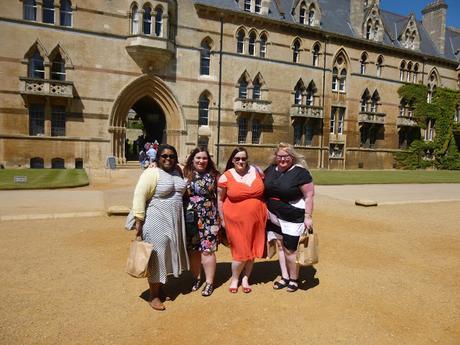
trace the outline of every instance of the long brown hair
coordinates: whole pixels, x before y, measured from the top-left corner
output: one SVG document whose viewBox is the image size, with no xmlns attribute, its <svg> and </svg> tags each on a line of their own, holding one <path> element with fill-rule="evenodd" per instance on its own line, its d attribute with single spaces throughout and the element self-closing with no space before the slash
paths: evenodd
<svg viewBox="0 0 460 345">
<path fill-rule="evenodd" d="M 219 175 L 219 171 L 216 169 L 215 164 L 212 159 L 206 147 L 197 147 L 191 151 L 187 159 L 184 169 L 184 177 L 190 180 L 192 179 L 194 170 L 193 161 L 197 153 L 204 152 L 207 154 L 208 159 L 208 163 L 206 168 L 206 172 L 210 173 L 215 178 Z"/>
<path fill-rule="evenodd" d="M 227 171 L 228 170 L 234 167 L 233 160 L 233 159 L 237 153 L 241 152 L 245 152 L 246 153 L 246 157 L 249 158 L 247 150 L 243 147 L 236 147 L 232 152 L 228 161 L 227 162 L 225 170 Z M 247 163 L 248 165 L 249 167 L 249 163 Z"/>
</svg>

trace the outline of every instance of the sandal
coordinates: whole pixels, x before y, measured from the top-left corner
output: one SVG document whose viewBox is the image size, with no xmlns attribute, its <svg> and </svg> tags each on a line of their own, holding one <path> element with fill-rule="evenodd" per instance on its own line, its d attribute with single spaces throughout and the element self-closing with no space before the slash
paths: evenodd
<svg viewBox="0 0 460 345">
<path fill-rule="evenodd" d="M 282 289 L 288 286 L 290 281 L 290 280 L 285 278 L 281 278 L 281 280 L 275 282 L 273 286 L 273 289 L 278 290 Z"/>
<path fill-rule="evenodd" d="M 202 283 L 200 279 L 198 278 L 195 283 L 192 287 L 192 291 L 196 291 L 201 287 Z"/>
<path fill-rule="evenodd" d="M 213 292 L 213 284 L 206 283 L 202 291 L 202 296 L 206 297 L 210 296 Z"/>
<path fill-rule="evenodd" d="M 297 291 L 299 287 L 298 284 L 298 279 L 291 279 L 289 282 L 288 286 L 287 287 L 287 291 L 289 292 L 293 292 Z"/>
</svg>

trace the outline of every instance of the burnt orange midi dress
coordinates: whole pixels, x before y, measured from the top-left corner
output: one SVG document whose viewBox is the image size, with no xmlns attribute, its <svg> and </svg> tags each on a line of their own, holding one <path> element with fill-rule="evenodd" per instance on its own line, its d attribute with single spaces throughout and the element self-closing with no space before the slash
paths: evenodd
<svg viewBox="0 0 460 345">
<path fill-rule="evenodd" d="M 265 246 L 265 228 L 267 216 L 267 208 L 263 201 L 264 185 L 262 178 L 258 174 L 250 185 L 236 180 L 230 170 L 224 173 L 227 181 L 223 182 L 219 181 L 219 187 L 226 188 L 226 197 L 223 203 L 223 212 L 227 237 L 229 242 L 233 260 L 238 261 L 245 261 L 263 257 Z"/>
</svg>

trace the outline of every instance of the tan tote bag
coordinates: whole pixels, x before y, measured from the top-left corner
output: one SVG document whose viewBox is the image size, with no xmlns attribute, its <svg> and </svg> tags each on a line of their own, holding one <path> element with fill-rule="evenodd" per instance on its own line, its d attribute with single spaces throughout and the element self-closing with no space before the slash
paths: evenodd
<svg viewBox="0 0 460 345">
<path fill-rule="evenodd" d="M 129 255 L 127 261 L 127 273 L 133 277 L 138 278 L 143 278 L 147 277 L 148 271 L 148 265 L 151 255 L 153 249 L 153 245 L 144 241 L 142 241 L 141 237 L 137 237 L 136 239 L 131 241 Z"/>
<path fill-rule="evenodd" d="M 297 250 L 297 254 L 296 261 L 298 265 L 305 266 L 310 266 L 314 264 L 318 263 L 318 235 L 311 230 L 305 230 L 303 234 L 300 237 Z"/>
</svg>

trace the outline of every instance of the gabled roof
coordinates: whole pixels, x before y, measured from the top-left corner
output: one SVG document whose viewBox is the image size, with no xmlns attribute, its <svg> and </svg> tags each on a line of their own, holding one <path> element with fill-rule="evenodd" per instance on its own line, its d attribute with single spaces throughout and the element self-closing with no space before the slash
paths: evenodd
<svg viewBox="0 0 460 345">
<path fill-rule="evenodd" d="M 361 38 L 358 34 L 354 32 L 350 23 L 350 0 L 317 0 L 319 4 L 321 12 L 321 18 L 320 27 L 315 28 L 329 32 L 356 38 Z M 460 49 L 460 30 L 452 28 L 446 28 L 445 54 L 440 54 L 424 27 L 421 21 L 415 20 L 420 37 L 420 52 L 431 56 L 442 57 L 452 60 L 456 60 L 455 52 Z M 408 22 L 411 15 L 400 15 L 380 8 L 380 15 L 382 19 L 385 30 L 382 44 L 393 47 L 402 48 L 398 39 Z M 296 23 L 297 21 L 292 14 L 294 7 L 301 1 L 297 0 L 272 0 L 267 17 L 274 20 L 291 23 Z M 200 4 L 245 13 L 238 5 L 235 0 L 193 0 L 195 4 Z"/>
</svg>

